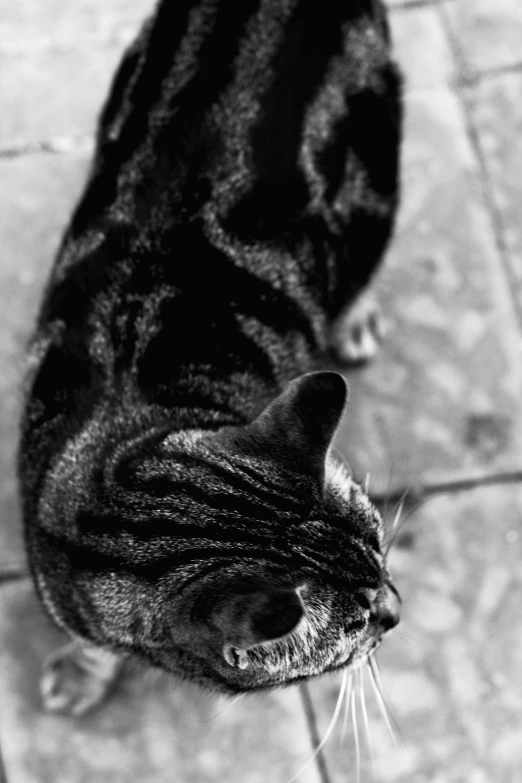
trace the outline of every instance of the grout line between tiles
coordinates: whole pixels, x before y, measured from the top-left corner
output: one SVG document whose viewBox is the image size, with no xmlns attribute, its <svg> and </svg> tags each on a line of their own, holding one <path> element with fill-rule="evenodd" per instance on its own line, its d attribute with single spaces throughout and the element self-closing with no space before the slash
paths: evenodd
<svg viewBox="0 0 522 783">
<path fill-rule="evenodd" d="M 11 159 L 25 156 L 43 154 L 61 154 L 91 152 L 94 147 L 94 136 L 86 134 L 85 135 L 61 136 L 56 136 L 40 141 L 15 143 L 8 146 L 0 146 L 0 159 Z"/>
<path fill-rule="evenodd" d="M 403 499 L 408 503 L 419 503 L 428 498 L 436 495 L 449 494 L 477 489 L 488 486 L 495 486 L 509 484 L 522 484 L 522 470 L 514 470 L 491 473 L 493 474 L 466 475 L 453 479 L 426 482 L 426 484 L 418 483 L 393 489 L 394 490 L 378 493 L 370 493 L 371 502 L 378 504 L 399 502 Z"/>
<path fill-rule="evenodd" d="M 324 753 L 322 748 L 317 750 L 321 742 L 317 722 L 316 714 L 309 688 L 307 683 L 301 683 L 299 689 L 312 746 L 315 753 L 316 751 L 315 760 L 321 781 L 321 783 L 333 783 L 329 774 Z"/>
<path fill-rule="evenodd" d="M 391 4 L 387 3 L 388 10 L 393 13 L 395 11 L 406 11 L 424 8 L 448 2 L 455 2 L 458 0 L 401 0 L 400 2 Z"/>
<path fill-rule="evenodd" d="M 520 74 L 522 71 L 522 61 L 516 61 L 500 65 L 495 65 L 482 70 L 478 68 L 463 63 L 463 67 L 464 73 L 456 83 L 456 86 L 462 88 L 469 88 L 481 83 L 481 82 L 511 74 Z"/>
<path fill-rule="evenodd" d="M 22 566 L 19 567 L 15 566 L 4 566 L 0 565 L 0 587 L 6 583 L 10 583 L 14 581 L 20 581 L 30 577 L 30 573 L 28 569 Z"/>
<path fill-rule="evenodd" d="M 479 131 L 474 121 L 464 94 L 466 89 L 473 89 L 468 85 L 459 85 L 457 79 L 456 90 L 463 112 L 467 136 L 476 157 L 479 167 L 484 200 L 492 226 L 495 242 L 508 284 L 509 292 L 518 326 L 520 336 L 522 336 L 522 306 L 517 295 L 520 286 L 514 271 L 514 262 L 506 238 L 506 230 L 502 213 L 495 195 L 494 182 L 487 161 L 487 157 L 482 146 Z M 466 64 L 464 56 L 444 7 L 440 6 L 438 10 L 447 39 L 452 50 L 457 68 L 464 77 L 465 83 Z"/>
<path fill-rule="evenodd" d="M 7 777 L 5 771 L 5 767 L 3 763 L 1 748 L 1 745 L 0 748 L 0 783 L 7 783 Z"/>
</svg>

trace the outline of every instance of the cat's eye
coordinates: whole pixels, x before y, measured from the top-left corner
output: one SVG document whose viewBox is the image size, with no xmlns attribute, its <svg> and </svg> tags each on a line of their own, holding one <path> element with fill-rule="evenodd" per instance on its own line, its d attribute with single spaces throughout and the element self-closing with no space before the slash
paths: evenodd
<svg viewBox="0 0 522 783">
<path fill-rule="evenodd" d="M 364 592 L 359 592 L 354 595 L 355 599 L 361 608 L 365 610 L 370 610 L 372 605 L 371 601 L 368 595 Z"/>
</svg>

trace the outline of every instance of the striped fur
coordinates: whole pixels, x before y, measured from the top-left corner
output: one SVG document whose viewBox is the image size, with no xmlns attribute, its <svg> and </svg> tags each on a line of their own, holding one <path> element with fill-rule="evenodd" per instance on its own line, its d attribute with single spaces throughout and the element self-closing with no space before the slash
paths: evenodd
<svg viewBox="0 0 522 783">
<path fill-rule="evenodd" d="M 390 578 L 380 553 L 381 521 L 368 500 L 328 450 L 344 408 L 345 382 L 335 373 L 310 373 L 327 349 L 329 328 L 370 279 L 391 234 L 397 201 L 397 165 L 400 130 L 400 81 L 390 57 L 388 29 L 380 0 L 317 3 L 313 0 L 164 0 L 123 58 L 100 119 L 96 152 L 86 189 L 65 235 L 45 293 L 36 329 L 20 449 L 20 476 L 28 553 L 38 592 L 53 620 L 75 637 L 137 656 L 200 684 L 231 692 L 287 684 L 356 661 L 378 642 L 383 629 L 373 622 L 368 596 L 378 596 Z"/>
</svg>

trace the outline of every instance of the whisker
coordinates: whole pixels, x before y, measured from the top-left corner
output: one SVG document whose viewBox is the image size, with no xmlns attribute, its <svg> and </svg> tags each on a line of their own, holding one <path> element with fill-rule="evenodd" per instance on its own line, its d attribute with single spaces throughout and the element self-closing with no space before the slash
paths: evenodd
<svg viewBox="0 0 522 783">
<path fill-rule="evenodd" d="M 356 760 L 356 782 L 360 783 L 361 777 L 361 759 L 359 735 L 356 711 L 355 692 L 355 686 L 351 692 L 351 710 L 353 731 L 354 737 Z"/>
<path fill-rule="evenodd" d="M 406 492 L 405 492 L 400 501 L 397 507 L 397 511 L 394 519 L 392 523 L 392 531 L 396 528 L 402 513 L 404 506 L 406 496 Z"/>
<path fill-rule="evenodd" d="M 391 547 L 395 541 L 398 534 L 406 520 L 401 520 L 407 496 L 410 490 L 406 488 L 396 507 L 397 510 L 390 529 L 390 538 L 385 549 L 385 556 L 386 558 Z"/>
<path fill-rule="evenodd" d="M 351 696 L 354 685 L 353 684 L 354 676 L 353 678 L 353 673 L 350 673 L 348 677 L 348 684 L 345 698 L 344 703 L 344 709 L 343 720 L 340 737 L 340 743 L 344 738 L 346 733 L 350 709 Z"/>
<path fill-rule="evenodd" d="M 429 496 L 425 495 L 419 495 L 410 488 L 407 488 L 402 494 L 400 502 L 407 497 L 408 493 L 412 494 L 413 502 L 413 506 L 405 516 L 400 520 L 395 529 L 391 529 L 387 531 L 385 538 L 389 538 L 384 549 L 386 555 L 394 543 L 398 535 L 404 528 L 411 518 L 415 514 L 428 503 L 432 500 L 440 496 L 435 494 Z"/>
<path fill-rule="evenodd" d="M 386 532 L 388 533 L 383 548 L 384 556 L 387 557 L 390 550 L 406 526 L 414 514 L 419 510 L 420 506 L 416 506 L 396 524 L 395 528 L 391 528 Z"/>
<path fill-rule="evenodd" d="M 369 667 L 371 678 L 371 680 L 381 713 L 391 737 L 395 745 L 399 745 L 396 732 L 393 727 L 392 722 L 396 725 L 396 721 L 394 720 L 384 699 L 382 691 L 382 684 L 375 660 L 372 656 L 369 659 Z M 396 727 L 399 733 L 400 735 L 400 730 Z"/>
<path fill-rule="evenodd" d="M 312 754 L 303 765 L 286 783 L 293 783 L 310 764 L 328 740 L 336 724 L 338 719 L 347 685 L 347 673 L 345 669 L 343 676 L 338 697 L 330 723 L 321 742 L 317 746 Z"/>
<path fill-rule="evenodd" d="M 372 668 L 371 671 L 370 679 L 377 701 L 380 712 L 384 720 L 387 727 L 389 733 L 393 741 L 396 746 L 398 745 L 397 740 L 390 721 L 386 710 L 386 706 L 383 699 L 376 682 Z"/>
<path fill-rule="evenodd" d="M 364 681 L 363 670 L 361 667 L 359 675 L 359 693 L 361 708 L 367 741 L 370 763 L 371 779 L 374 780 L 374 765 L 373 761 L 374 759 L 373 746 L 371 738 L 371 733 L 369 723 L 364 690 Z"/>
<path fill-rule="evenodd" d="M 392 629 L 392 632 L 411 647 L 410 642 L 414 642 L 419 643 L 419 638 L 406 634 L 404 632 L 396 630 L 397 629 Z"/>
<path fill-rule="evenodd" d="M 365 478 L 364 487 L 364 491 L 367 496 L 369 492 L 370 480 L 370 473 L 367 473 Z"/>
</svg>

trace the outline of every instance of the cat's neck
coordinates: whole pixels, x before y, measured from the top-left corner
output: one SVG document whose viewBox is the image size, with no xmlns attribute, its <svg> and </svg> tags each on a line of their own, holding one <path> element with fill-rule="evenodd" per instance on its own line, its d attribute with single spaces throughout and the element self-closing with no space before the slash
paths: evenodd
<svg viewBox="0 0 522 783">
<path fill-rule="evenodd" d="M 252 421 L 283 389 L 287 379 L 282 377 L 279 382 L 273 379 L 269 380 L 252 371 L 236 372 L 224 377 L 211 378 L 207 367 L 191 367 L 191 374 L 172 383 L 160 393 L 150 397 L 137 388 L 135 380 L 128 379 L 116 387 L 107 402 L 103 416 L 106 426 L 113 428 L 116 421 L 119 429 L 134 432 L 160 431 L 179 432 L 193 429 L 215 431 L 224 427 L 245 425 Z"/>
</svg>

